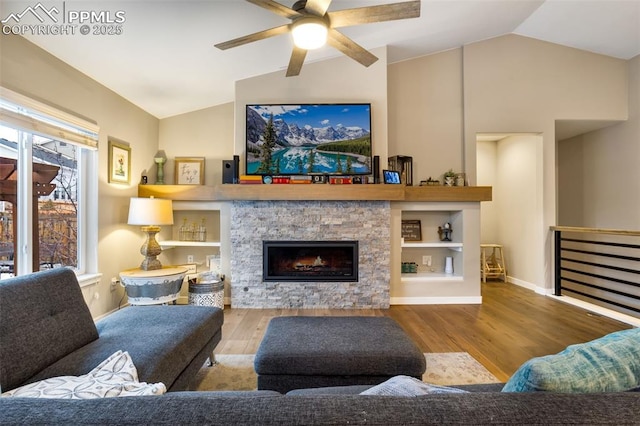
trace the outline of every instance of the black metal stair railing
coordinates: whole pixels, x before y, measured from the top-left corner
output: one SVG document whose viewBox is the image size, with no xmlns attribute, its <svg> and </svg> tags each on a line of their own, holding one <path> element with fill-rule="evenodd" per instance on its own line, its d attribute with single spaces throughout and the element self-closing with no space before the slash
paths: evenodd
<svg viewBox="0 0 640 426">
<path fill-rule="evenodd" d="M 635 317 L 640 317 L 640 231 L 631 231 L 557 226 L 550 229 L 554 232 L 554 275 L 555 279 L 554 294 L 558 296 L 566 295 Z"/>
</svg>

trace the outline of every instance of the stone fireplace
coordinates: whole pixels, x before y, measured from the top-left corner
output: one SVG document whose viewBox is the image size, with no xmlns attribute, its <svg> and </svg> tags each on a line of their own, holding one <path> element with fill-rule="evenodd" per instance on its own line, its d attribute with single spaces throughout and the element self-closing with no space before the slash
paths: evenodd
<svg viewBox="0 0 640 426">
<path fill-rule="evenodd" d="M 230 231 L 231 253 L 230 259 L 231 285 L 231 305 L 235 308 L 388 308 L 390 285 L 390 201 L 233 201 L 230 213 Z M 331 245 L 357 242 L 356 249 L 357 275 L 345 278 L 321 279 L 305 277 L 304 272 L 313 273 L 314 259 L 297 260 L 300 280 L 285 273 L 265 280 L 263 276 L 264 264 L 264 241 L 292 243 L 313 241 Z M 316 266 L 320 269 L 320 263 L 328 261 L 329 252 L 315 254 L 314 258 L 321 257 Z"/>
</svg>

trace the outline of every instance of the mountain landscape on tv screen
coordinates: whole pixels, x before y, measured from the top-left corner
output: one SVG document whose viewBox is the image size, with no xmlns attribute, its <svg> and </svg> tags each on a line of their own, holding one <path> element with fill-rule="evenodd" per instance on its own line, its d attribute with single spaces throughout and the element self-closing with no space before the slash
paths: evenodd
<svg viewBox="0 0 640 426">
<path fill-rule="evenodd" d="M 369 105 L 361 105 L 281 106 L 271 109 L 267 106 L 246 106 L 247 174 L 312 174 L 316 173 L 337 174 L 369 174 L 371 170 L 371 140 L 370 129 L 357 125 L 346 125 L 341 123 L 329 124 L 332 119 L 322 119 L 324 110 L 333 119 L 339 117 L 348 121 L 352 113 L 354 118 L 369 124 Z M 265 137 L 270 121 L 275 137 L 270 152 L 270 164 L 265 165 Z M 335 112 L 341 107 L 341 114 Z M 278 114 L 279 109 L 285 110 Z"/>
</svg>

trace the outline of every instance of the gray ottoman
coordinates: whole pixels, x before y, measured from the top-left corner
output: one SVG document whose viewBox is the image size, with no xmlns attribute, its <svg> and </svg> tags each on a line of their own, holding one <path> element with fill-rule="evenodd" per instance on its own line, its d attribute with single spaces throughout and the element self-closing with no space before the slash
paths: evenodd
<svg viewBox="0 0 640 426">
<path fill-rule="evenodd" d="M 273 390 L 284 393 L 293 389 L 353 385 L 376 385 L 396 375 L 412 376 L 420 379 L 426 368 L 426 362 L 423 354 L 411 339 L 393 319 L 385 317 L 314 317 L 294 316 L 273 318 L 270 322 L 255 357 L 254 367 L 257 374 L 258 390 Z"/>
</svg>

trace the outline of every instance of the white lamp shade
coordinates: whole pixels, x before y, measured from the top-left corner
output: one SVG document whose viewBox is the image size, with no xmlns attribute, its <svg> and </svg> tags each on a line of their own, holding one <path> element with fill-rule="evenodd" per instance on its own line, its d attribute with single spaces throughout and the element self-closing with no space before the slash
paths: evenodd
<svg viewBox="0 0 640 426">
<path fill-rule="evenodd" d="M 130 203 L 128 221 L 128 225 L 139 225 L 143 226 L 156 225 L 173 225 L 173 214 L 172 201 L 167 199 L 147 198 L 131 198 Z"/>
<path fill-rule="evenodd" d="M 295 45 L 300 48 L 308 50 L 316 49 L 321 47 L 326 43 L 327 35 L 327 26 L 321 21 L 319 21 L 314 19 L 305 18 L 297 20 L 292 29 L 292 35 Z"/>
</svg>

